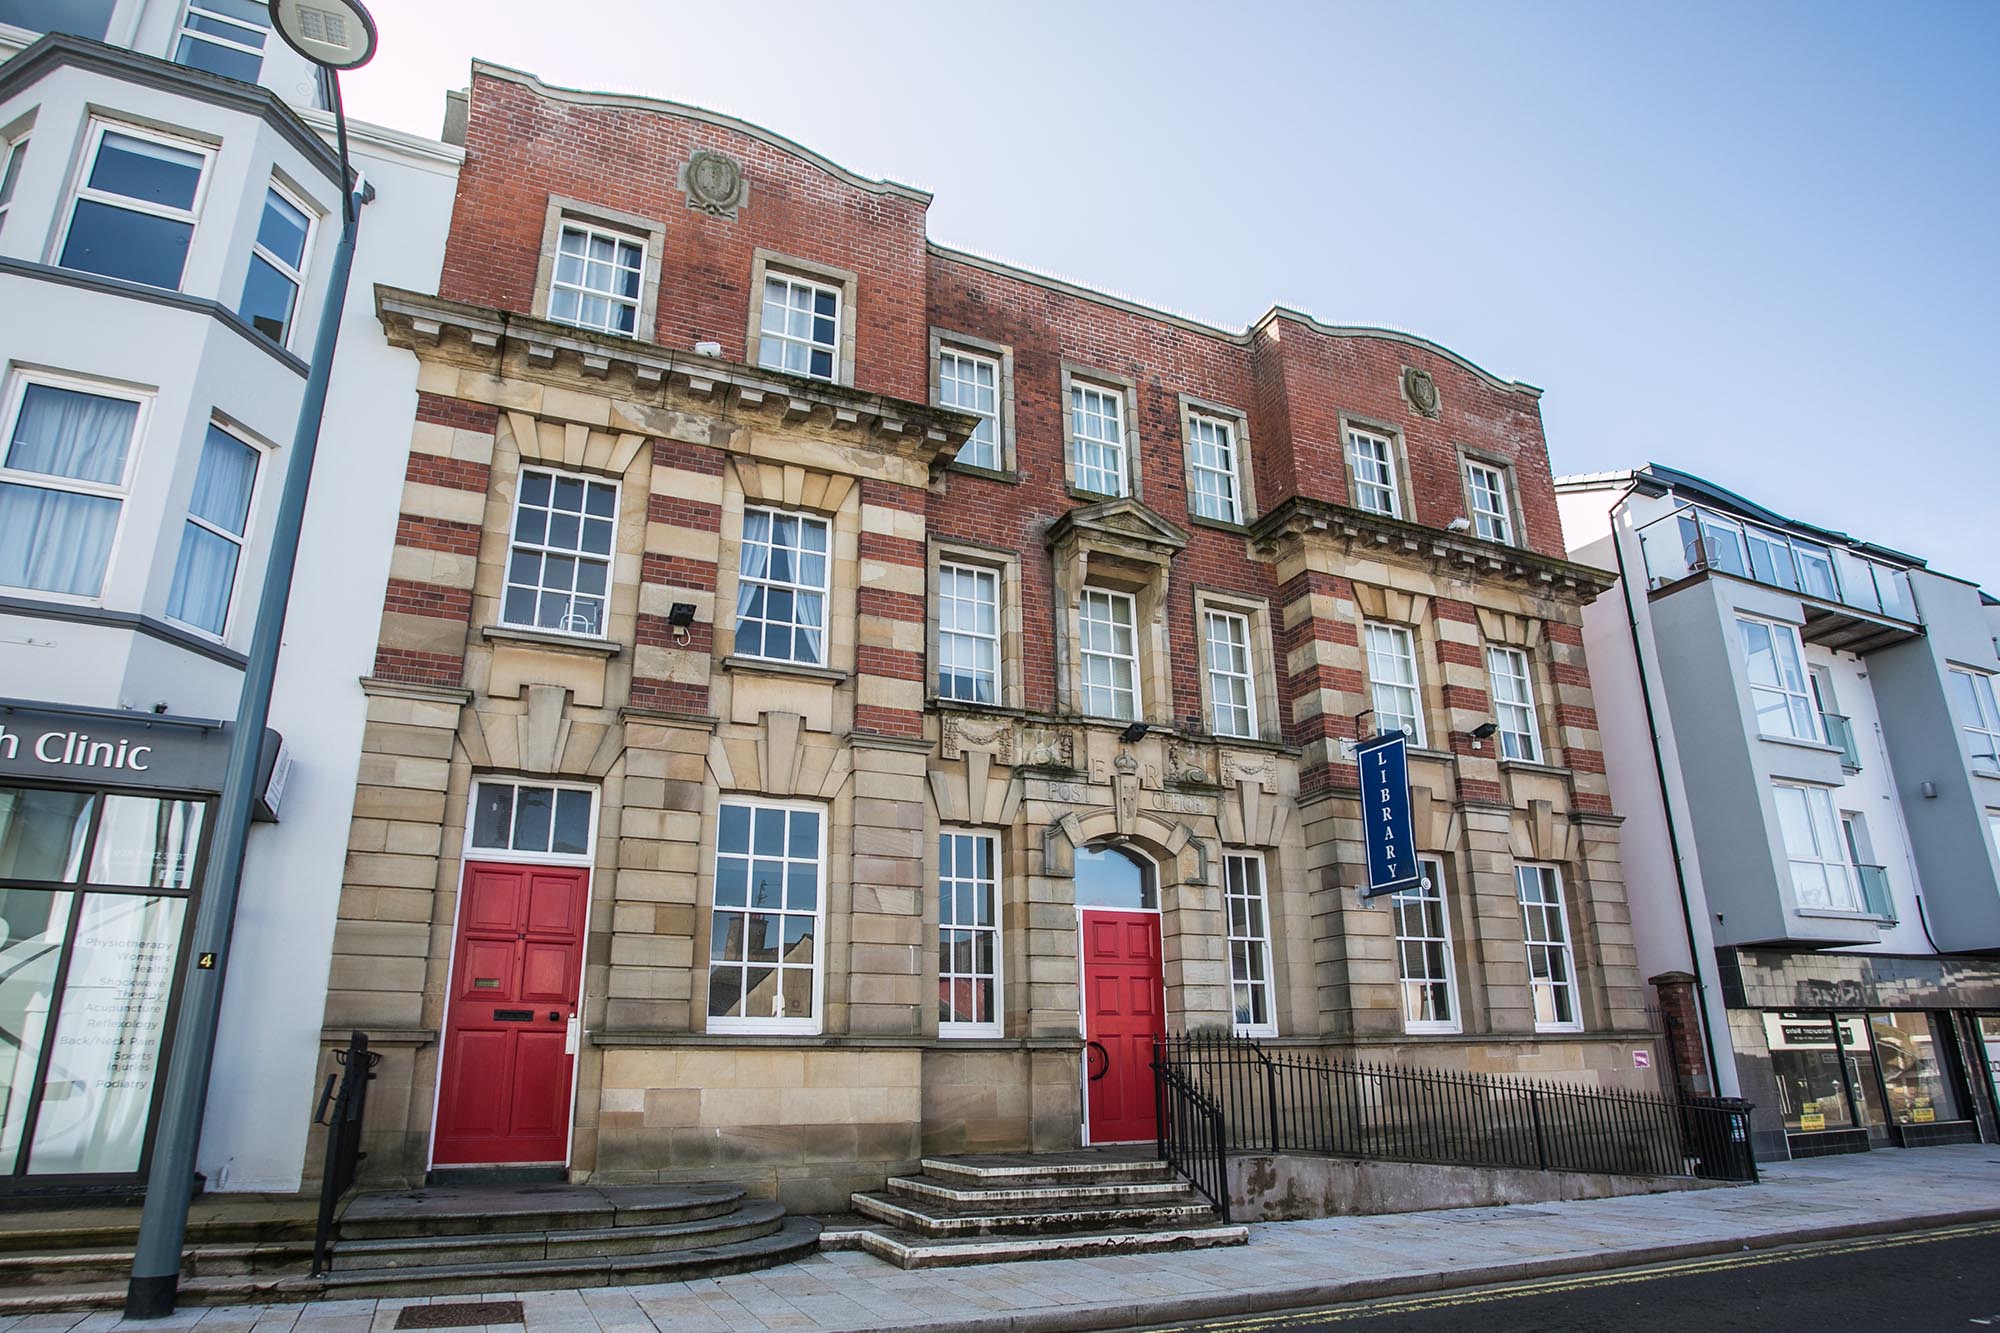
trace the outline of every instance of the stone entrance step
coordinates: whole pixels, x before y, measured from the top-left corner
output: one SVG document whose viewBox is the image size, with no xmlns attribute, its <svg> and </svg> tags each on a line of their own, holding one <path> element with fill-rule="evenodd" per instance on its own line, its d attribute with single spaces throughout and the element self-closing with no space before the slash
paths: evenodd
<svg viewBox="0 0 2000 1333">
<path fill-rule="evenodd" d="M 1085 1151 L 1049 1154 L 993 1154 L 923 1159 L 920 1176 L 891 1178 L 883 1191 L 855 1193 L 850 1200 L 859 1222 L 825 1234 L 823 1248 L 860 1248 L 905 1268 L 1181 1249 L 1246 1243 L 1248 1228 L 1222 1223 L 1215 1209 L 1165 1164 L 1134 1151 Z"/>
<path fill-rule="evenodd" d="M 806 1257 L 818 1248 L 819 1223 L 788 1216 L 776 1202 L 749 1199 L 735 1186 L 615 1187 L 523 1184 L 503 1186 L 458 1185 L 353 1197 L 340 1218 L 328 1273 L 310 1277 L 310 1235 L 263 1244 L 195 1244 L 187 1253 L 180 1298 L 187 1305 L 570 1288 L 682 1280 L 752 1270 Z M 0 1315 L 122 1307 L 132 1257 L 130 1237 L 108 1224 L 57 1229 L 63 1239 L 119 1237 L 125 1243 L 30 1250 L 24 1240 L 0 1255 Z"/>
</svg>

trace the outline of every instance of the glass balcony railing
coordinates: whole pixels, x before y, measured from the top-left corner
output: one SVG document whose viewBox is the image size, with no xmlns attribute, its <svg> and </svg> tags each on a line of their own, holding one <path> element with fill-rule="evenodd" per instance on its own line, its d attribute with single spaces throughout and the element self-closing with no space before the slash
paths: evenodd
<svg viewBox="0 0 2000 1333">
<path fill-rule="evenodd" d="M 1850 774 L 1859 773 L 1862 767 L 1857 748 L 1854 731 L 1850 719 L 1837 713 L 1823 712 L 1820 715 L 1829 744 L 1838 747 L 1842 753 L 1843 769 Z"/>
<path fill-rule="evenodd" d="M 1849 550 L 1832 547 L 1685 502 L 1673 512 L 1639 529 L 1649 587 L 1658 587 L 1706 570 L 1717 570 L 1821 600 L 1912 623 L 1918 619 L 1906 571 Z"/>
<path fill-rule="evenodd" d="M 1867 913 L 1891 925 L 1898 919 L 1884 866 L 1856 864 L 1854 868 L 1858 876 L 1862 894 L 1863 908 Z"/>
</svg>

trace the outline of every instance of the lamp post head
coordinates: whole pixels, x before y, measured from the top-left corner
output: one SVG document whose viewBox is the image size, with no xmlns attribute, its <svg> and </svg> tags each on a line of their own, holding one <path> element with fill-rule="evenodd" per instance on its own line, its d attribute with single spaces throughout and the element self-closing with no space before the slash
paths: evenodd
<svg viewBox="0 0 2000 1333">
<path fill-rule="evenodd" d="M 334 71 L 348 71 L 366 64 L 376 52 L 377 32 L 373 18 L 359 0 L 272 0 L 270 10 L 274 28 L 287 45 L 313 63 Z"/>
</svg>

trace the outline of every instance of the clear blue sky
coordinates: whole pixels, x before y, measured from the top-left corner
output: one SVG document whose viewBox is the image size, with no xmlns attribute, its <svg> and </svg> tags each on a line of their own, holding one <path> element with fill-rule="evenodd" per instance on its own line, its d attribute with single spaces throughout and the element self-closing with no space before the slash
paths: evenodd
<svg viewBox="0 0 2000 1333">
<path fill-rule="evenodd" d="M 1698 473 L 1789 514 L 1927 557 L 1938 570 L 2000 586 L 2000 4 L 1184 4 L 682 3 L 677 0 L 378 0 L 382 54 L 346 84 L 355 116 L 434 135 L 447 88 L 462 87 L 473 55 L 573 86 L 657 95 L 727 111 L 792 137 L 855 170 L 932 189 L 932 237 L 1237 329 L 1277 302 L 1339 322 L 1403 327 L 1439 341 L 1500 374 L 1538 383 L 1557 473 L 1668 463 Z"/>
</svg>

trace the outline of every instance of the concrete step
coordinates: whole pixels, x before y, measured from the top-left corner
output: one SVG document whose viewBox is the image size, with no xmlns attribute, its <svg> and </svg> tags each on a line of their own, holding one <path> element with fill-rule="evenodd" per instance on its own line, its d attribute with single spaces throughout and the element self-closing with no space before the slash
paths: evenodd
<svg viewBox="0 0 2000 1333">
<path fill-rule="evenodd" d="M 396 1193 L 360 1194 L 351 1201 L 339 1218 L 338 1233 L 343 1241 L 425 1236 L 527 1233 L 676 1224 L 720 1216 L 734 1210 L 744 1199 L 744 1190 L 730 1185 L 650 1186 L 582 1186 L 529 1184 L 503 1187 L 443 1186 Z"/>
<path fill-rule="evenodd" d="M 41 1253 L 0 1254 L 0 1290 L 71 1285 L 101 1281 L 122 1281 L 130 1274 L 135 1252 L 130 1247 L 81 1250 L 51 1250 Z M 183 1250 L 182 1273 L 189 1277 L 211 1277 L 291 1271 L 310 1265 L 311 1243 L 306 1241 L 255 1245 L 195 1245 Z"/>
<path fill-rule="evenodd" d="M 789 1217 L 767 1234 L 723 1244 L 653 1253 L 573 1256 L 516 1262 L 426 1265 L 407 1268 L 339 1269 L 317 1281 L 318 1291 L 280 1295 L 278 1299 L 337 1299 L 558 1289 L 681 1281 L 749 1271 L 806 1257 L 816 1251 L 820 1226 L 809 1218 Z"/>
<path fill-rule="evenodd" d="M 855 1193 L 851 1200 L 854 1210 L 874 1220 L 926 1236 L 985 1235 L 1105 1229 L 1134 1230 L 1159 1226 L 1194 1225 L 1213 1220 L 1214 1210 L 1207 1201 L 1184 1190 L 1179 1197 L 1138 1203 L 1075 1203 L 1070 1201 L 985 1204 L 895 1198 L 885 1194 Z"/>
<path fill-rule="evenodd" d="M 1169 1164 L 1157 1159 L 1121 1156 L 1090 1150 L 1070 1152 L 972 1155 L 950 1158 L 923 1158 L 920 1167 L 925 1176 L 956 1184 L 978 1184 L 1015 1186 L 1125 1182 L 1134 1183 L 1178 1179 Z"/>
<path fill-rule="evenodd" d="M 593 1258 L 630 1254 L 648 1254 L 732 1244 L 778 1231 L 785 1217 L 783 1206 L 770 1200 L 750 1200 L 727 1214 L 664 1225 L 630 1225 L 571 1230 L 462 1234 L 340 1241 L 334 1248 L 333 1265 L 336 1271 L 414 1268 L 566 1258 Z"/>
<path fill-rule="evenodd" d="M 924 1200 L 983 1204 L 1044 1203 L 1054 1205 L 1090 1203 L 1144 1202 L 1182 1197 L 1188 1188 L 1175 1176 L 1137 1182 L 1065 1183 L 1046 1185 L 999 1183 L 971 1186 L 958 1182 L 958 1178 L 941 1181 L 925 1177 L 891 1177 L 886 1186 L 888 1193 Z"/>
<path fill-rule="evenodd" d="M 913 1269 L 1038 1259 L 1079 1258 L 1247 1244 L 1248 1228 L 1240 1225 L 1208 1224 L 1144 1230 L 1101 1230 L 1045 1235 L 970 1236 L 936 1237 L 888 1227 L 869 1228 L 858 1233 L 859 1248 L 906 1269 Z"/>
<path fill-rule="evenodd" d="M 312 1300 L 559 1289 L 690 1280 L 758 1269 L 807 1257 L 816 1250 L 820 1226 L 808 1218 L 789 1218 L 769 1234 L 727 1244 L 649 1254 L 571 1257 L 512 1263 L 486 1263 L 337 1271 L 321 1277 L 266 1275 L 224 1276 L 188 1279 L 181 1286 L 182 1305 L 289 1303 Z M 0 1316 L 123 1308 L 125 1281 L 0 1291 Z"/>
</svg>

